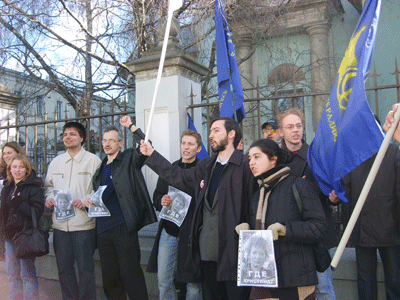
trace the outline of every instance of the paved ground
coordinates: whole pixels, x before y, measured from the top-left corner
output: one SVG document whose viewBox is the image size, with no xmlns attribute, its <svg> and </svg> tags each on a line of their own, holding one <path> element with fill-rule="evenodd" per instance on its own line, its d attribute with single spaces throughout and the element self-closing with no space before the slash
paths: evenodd
<svg viewBox="0 0 400 300">
<path fill-rule="evenodd" d="M 60 286 L 58 281 L 39 278 L 39 294 L 40 292 L 39 299 L 42 300 L 62 300 Z M 5 271 L 5 266 L 2 261 L 0 264 L 0 300 L 10 300 L 9 295 L 8 282 L 7 277 Z M 97 300 L 105 300 L 106 298 L 104 294 L 102 289 L 98 288 L 97 293 Z M 158 297 L 149 297 L 149 300 L 158 300 Z"/>
</svg>

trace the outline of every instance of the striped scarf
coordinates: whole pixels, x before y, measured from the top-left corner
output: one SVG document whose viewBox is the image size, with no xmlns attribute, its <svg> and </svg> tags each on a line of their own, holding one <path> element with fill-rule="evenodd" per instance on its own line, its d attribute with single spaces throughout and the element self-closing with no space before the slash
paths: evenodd
<svg viewBox="0 0 400 300">
<path fill-rule="evenodd" d="M 290 173 L 290 168 L 285 166 L 278 166 L 269 170 L 259 177 L 261 178 L 257 180 L 260 186 L 260 193 L 257 211 L 256 218 L 256 230 L 265 229 L 265 221 L 269 195 L 274 187 L 282 180 L 287 177 Z"/>
</svg>

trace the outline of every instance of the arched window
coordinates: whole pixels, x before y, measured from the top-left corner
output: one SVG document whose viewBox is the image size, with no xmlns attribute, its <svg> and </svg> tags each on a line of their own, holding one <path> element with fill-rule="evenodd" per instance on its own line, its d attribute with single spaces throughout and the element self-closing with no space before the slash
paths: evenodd
<svg viewBox="0 0 400 300">
<path fill-rule="evenodd" d="M 304 108 L 303 97 L 296 95 L 303 92 L 302 85 L 306 80 L 305 74 L 301 68 L 293 64 L 287 63 L 280 65 L 271 71 L 269 75 L 267 84 L 274 90 L 276 95 L 283 96 L 276 102 L 275 109 L 277 113 L 285 111 L 292 107 L 297 107 L 303 110 Z"/>
<path fill-rule="evenodd" d="M 297 82 L 304 81 L 306 80 L 305 75 L 301 68 L 293 64 L 288 63 L 277 66 L 269 75 L 268 78 L 268 84 L 271 85 L 276 85 L 274 84 L 280 85 L 290 83 L 288 84 L 293 84 Z"/>
</svg>

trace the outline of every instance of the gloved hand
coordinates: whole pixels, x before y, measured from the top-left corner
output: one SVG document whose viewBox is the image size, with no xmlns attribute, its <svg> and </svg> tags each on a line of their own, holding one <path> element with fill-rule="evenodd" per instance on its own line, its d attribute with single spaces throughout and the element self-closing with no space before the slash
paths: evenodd
<svg viewBox="0 0 400 300">
<path fill-rule="evenodd" d="M 283 225 L 279 223 L 275 223 L 269 226 L 268 226 L 267 230 L 271 230 L 273 235 L 273 239 L 276 240 L 278 240 L 278 236 L 285 236 L 286 234 L 286 227 Z"/>
<path fill-rule="evenodd" d="M 240 231 L 243 230 L 250 230 L 250 228 L 248 223 L 242 223 L 240 224 L 235 227 L 235 231 L 236 231 L 238 235 L 240 235 Z"/>
</svg>

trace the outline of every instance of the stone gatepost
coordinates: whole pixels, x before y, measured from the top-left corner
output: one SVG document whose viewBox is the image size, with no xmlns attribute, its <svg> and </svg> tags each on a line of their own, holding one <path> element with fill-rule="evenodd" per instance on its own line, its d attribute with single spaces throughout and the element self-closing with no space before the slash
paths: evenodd
<svg viewBox="0 0 400 300">
<path fill-rule="evenodd" d="M 179 32 L 179 24 L 175 18 L 172 24 L 162 76 L 156 101 L 154 114 L 149 137 L 152 142 L 155 149 L 172 162 L 180 158 L 180 141 L 181 133 L 188 127 L 187 106 L 191 104 L 189 95 L 193 92 L 195 96 L 193 105 L 201 102 L 201 86 L 200 81 L 201 77 L 207 74 L 208 69 L 196 61 L 178 46 L 178 41 L 175 37 Z M 136 125 L 146 132 L 146 127 L 148 122 L 161 54 L 162 40 L 159 40 L 160 46 L 144 52 L 140 58 L 126 64 L 135 76 L 136 88 Z M 148 168 L 143 168 L 144 174 L 151 196 L 155 187 L 158 176 Z M 201 108 L 195 109 L 193 119 L 197 129 L 201 134 Z M 165 24 L 164 28 L 160 28 L 158 36 L 163 40 L 165 29 Z"/>
</svg>

